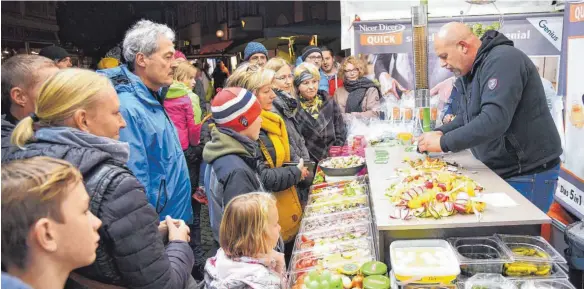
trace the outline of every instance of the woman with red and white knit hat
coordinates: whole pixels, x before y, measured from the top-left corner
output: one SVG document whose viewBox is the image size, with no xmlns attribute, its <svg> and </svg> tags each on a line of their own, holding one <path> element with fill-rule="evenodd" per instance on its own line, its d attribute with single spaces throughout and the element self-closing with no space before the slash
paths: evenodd
<svg viewBox="0 0 584 289">
<path fill-rule="evenodd" d="M 203 159 L 208 163 L 205 175 L 205 189 L 209 202 L 210 220 L 214 238 L 218 243 L 219 239 L 219 228 L 225 205 L 233 198 L 239 195 L 264 190 L 257 173 L 257 141 L 259 137 L 261 126 L 261 107 L 255 95 L 245 89 L 237 87 L 230 87 L 222 90 L 215 96 L 211 103 L 212 121 L 214 122 L 210 125 L 211 139 L 205 146 L 203 153 Z"/>
</svg>

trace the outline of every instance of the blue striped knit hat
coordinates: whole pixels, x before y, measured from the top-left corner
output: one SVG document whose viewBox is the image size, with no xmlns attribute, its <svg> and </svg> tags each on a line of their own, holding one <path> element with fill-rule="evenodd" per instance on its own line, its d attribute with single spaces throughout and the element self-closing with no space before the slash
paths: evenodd
<svg viewBox="0 0 584 289">
<path fill-rule="evenodd" d="M 214 98 L 211 103 L 211 110 L 213 119 L 218 126 L 230 128 L 238 132 L 245 130 L 250 125 L 261 115 L 261 106 L 254 94 L 247 90 L 239 87 L 223 88 Z"/>
</svg>

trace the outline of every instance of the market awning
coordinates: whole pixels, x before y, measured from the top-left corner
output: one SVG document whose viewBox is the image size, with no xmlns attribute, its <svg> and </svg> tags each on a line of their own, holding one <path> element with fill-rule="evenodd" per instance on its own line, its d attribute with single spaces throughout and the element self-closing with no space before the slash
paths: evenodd
<svg viewBox="0 0 584 289">
<path fill-rule="evenodd" d="M 199 53 L 200 54 L 219 53 L 224 51 L 228 46 L 232 44 L 233 41 L 229 40 L 230 41 L 224 41 L 216 43 L 204 45 L 200 50 Z"/>
</svg>

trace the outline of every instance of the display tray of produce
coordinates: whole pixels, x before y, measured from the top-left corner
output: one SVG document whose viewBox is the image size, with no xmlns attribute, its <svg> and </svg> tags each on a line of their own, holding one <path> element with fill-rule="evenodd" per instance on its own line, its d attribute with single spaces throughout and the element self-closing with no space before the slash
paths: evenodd
<svg viewBox="0 0 584 289">
<path fill-rule="evenodd" d="M 503 275 L 510 277 L 539 276 L 547 276 L 552 274 L 553 264 L 565 264 L 566 260 L 543 238 L 538 236 L 524 236 L 497 234 L 496 236 L 500 239 L 505 246 L 511 250 L 514 262 L 503 265 Z"/>
<path fill-rule="evenodd" d="M 414 160 L 407 159 L 403 162 L 409 163 L 410 168 L 397 169 L 394 177 L 396 181 L 386 189 L 386 195 L 394 206 L 394 210 L 390 217 L 394 219 L 408 220 L 414 218 L 431 218 L 438 219 L 458 214 L 475 214 L 479 216 L 485 210 L 486 204 L 474 198 L 483 191 L 483 187 L 469 177 L 459 173 L 456 164 L 450 164 L 440 159 L 434 159 L 427 157 Z"/>
<path fill-rule="evenodd" d="M 363 238 L 363 239 L 346 242 L 342 244 L 334 244 L 314 250 L 304 250 L 293 253 L 290 262 L 290 266 L 293 271 L 301 271 L 311 269 L 325 269 L 335 271 L 341 270 L 346 265 L 351 264 L 355 266 L 359 269 L 366 262 L 376 260 L 375 252 L 370 239 Z"/>
<path fill-rule="evenodd" d="M 365 159 L 362 157 L 354 155 L 348 156 L 330 157 L 321 161 L 319 164 L 319 166 L 326 176 L 353 176 L 358 174 L 365 166 Z"/>
<path fill-rule="evenodd" d="M 360 209 L 352 210 L 331 214 L 319 216 L 309 217 L 303 219 L 300 227 L 299 234 L 306 232 L 318 231 L 326 229 L 344 226 L 351 225 L 359 223 L 372 223 L 370 208 L 362 208 Z"/>
<path fill-rule="evenodd" d="M 346 266 L 346 270 L 336 270 L 338 271 L 310 269 L 308 270 L 291 272 L 289 275 L 287 288 L 298 289 L 340 289 L 363 288 L 365 277 L 359 274 L 359 268 L 351 264 Z M 380 287 L 384 289 L 390 289 L 386 288 Z"/>
<path fill-rule="evenodd" d="M 333 248 L 341 242 L 349 241 L 361 239 L 364 241 L 368 241 L 372 242 L 373 232 L 372 233 L 371 223 L 367 221 L 343 226 L 331 227 L 325 228 L 321 230 L 302 232 L 297 235 L 294 250 L 297 251 L 301 251 L 309 249 L 312 250 L 316 250 L 320 252 L 326 252 L 328 248 Z M 348 243 L 347 245 L 351 246 L 354 244 Z"/>
<path fill-rule="evenodd" d="M 311 190 L 311 194 L 309 194 L 309 198 L 307 204 L 311 204 L 320 200 L 318 199 L 331 199 L 337 197 L 352 197 L 359 196 L 368 195 L 368 188 L 367 184 L 363 184 L 356 181 L 352 181 L 339 186 L 329 186 L 319 189 L 315 189 Z"/>
<path fill-rule="evenodd" d="M 493 236 L 488 237 L 476 237 L 454 238 L 449 238 L 448 241 L 456 251 L 461 270 L 461 275 L 468 277 L 471 277 L 477 274 L 482 273 L 502 274 L 504 264 L 512 262 L 512 254 L 506 246 L 497 238 Z"/>
<path fill-rule="evenodd" d="M 327 214 L 336 213 L 354 209 L 363 208 L 369 208 L 369 199 L 367 195 L 363 195 L 350 197 L 345 197 L 338 195 L 334 196 L 330 198 L 318 198 L 314 201 L 309 198 L 313 196 L 309 196 L 308 204 L 305 208 L 304 216 L 306 217 L 321 216 Z"/>
<path fill-rule="evenodd" d="M 426 284 L 432 283 L 447 284 L 453 284 L 460 273 L 460 268 L 456 254 L 448 242 L 441 240 L 419 240 L 397 241 L 392 242 L 389 249 L 390 255 L 391 266 L 398 282 Z"/>
<path fill-rule="evenodd" d="M 352 180 L 348 180 L 336 182 L 331 182 L 312 185 L 310 189 L 310 194 L 317 194 L 325 192 L 329 190 L 334 190 L 343 189 L 351 187 L 359 187 L 368 184 L 368 179 L 366 175 L 364 176 L 359 176 Z"/>
<path fill-rule="evenodd" d="M 531 280 L 519 283 L 518 288 L 521 289 L 576 289 L 575 286 L 570 283 L 566 278 L 562 280 Z"/>
</svg>

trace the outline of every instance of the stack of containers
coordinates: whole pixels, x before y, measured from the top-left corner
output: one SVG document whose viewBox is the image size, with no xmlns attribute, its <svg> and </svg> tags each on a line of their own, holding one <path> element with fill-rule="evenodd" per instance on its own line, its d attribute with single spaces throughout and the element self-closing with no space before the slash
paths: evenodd
<svg viewBox="0 0 584 289">
<path fill-rule="evenodd" d="M 288 288 L 300 289 L 318 285 L 319 287 L 313 289 L 321 289 L 323 277 L 319 277 L 320 283 L 314 281 L 316 275 L 330 272 L 334 279 L 338 277 L 342 278 L 343 288 L 363 287 L 363 276 L 360 269 L 364 264 L 378 259 L 373 228 L 373 223 L 369 206 L 369 191 L 366 177 L 360 177 L 355 180 L 323 184 L 312 187 L 305 210 L 305 215 L 295 242 L 294 248 L 289 266 Z M 338 285 L 329 284 L 327 288 L 337 288 Z M 304 282 L 309 281 L 310 285 Z"/>
<path fill-rule="evenodd" d="M 567 262 L 544 238 L 537 236 L 530 236 L 497 234 L 489 237 L 473 237 L 451 238 L 445 240 L 423 240 L 395 241 L 390 246 L 392 288 L 437 288 L 462 289 L 485 288 L 516 289 L 575 289 L 570 283 L 567 275 L 560 265 Z"/>
<path fill-rule="evenodd" d="M 466 283 L 475 276 L 482 275 L 477 279 L 484 281 L 491 278 L 483 274 L 489 274 L 503 278 L 519 286 L 525 282 L 534 281 L 568 280 L 568 275 L 561 269 L 560 264 L 565 264 L 566 260 L 544 239 L 538 236 L 497 235 L 487 237 L 449 238 L 448 241 L 456 253 L 460 264 L 461 274 L 459 278 L 460 287 L 466 287 Z"/>
</svg>

